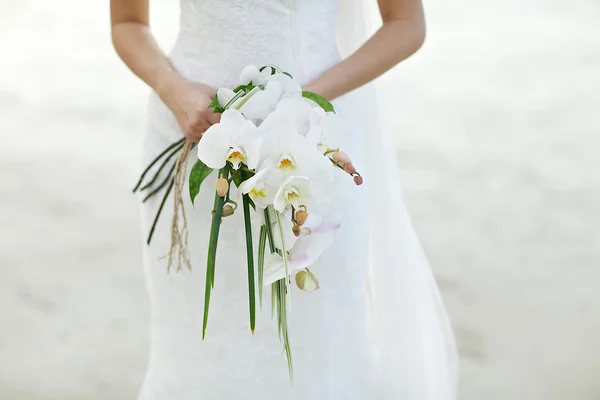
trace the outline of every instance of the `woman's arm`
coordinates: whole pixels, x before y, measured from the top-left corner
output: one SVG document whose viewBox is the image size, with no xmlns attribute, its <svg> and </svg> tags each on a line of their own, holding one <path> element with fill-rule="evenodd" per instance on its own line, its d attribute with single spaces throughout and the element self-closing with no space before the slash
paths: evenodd
<svg viewBox="0 0 600 400">
<path fill-rule="evenodd" d="M 205 130 L 212 124 L 218 122 L 220 115 L 214 114 L 207 108 L 215 94 L 215 89 L 199 83 L 188 81 L 177 74 L 166 55 L 161 51 L 149 29 L 149 5 L 148 0 L 111 0 L 111 10 L 112 40 L 117 53 L 129 68 L 155 91 L 174 114 L 186 138 L 197 142 Z"/>
<path fill-rule="evenodd" d="M 425 37 L 425 26 L 424 15 L 421 0 L 378 0 L 383 25 L 370 39 L 353 54 L 325 72 L 306 86 L 305 90 L 318 93 L 331 100 L 357 88 L 373 80 L 391 68 L 417 51 L 423 44 Z"/>
</svg>

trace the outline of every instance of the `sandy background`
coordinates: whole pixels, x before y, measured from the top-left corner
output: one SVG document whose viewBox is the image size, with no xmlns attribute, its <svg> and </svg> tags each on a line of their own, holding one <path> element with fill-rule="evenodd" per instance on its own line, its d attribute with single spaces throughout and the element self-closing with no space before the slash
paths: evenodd
<svg viewBox="0 0 600 400">
<path fill-rule="evenodd" d="M 421 53 L 383 78 L 388 96 L 394 95 L 394 119 L 406 195 L 419 232 L 436 271 L 454 323 L 462 357 L 461 400 L 600 400 L 600 157 L 600 3 L 593 0 L 556 1 L 510 0 L 503 1 L 428 0 L 429 38 Z M 141 267 L 137 201 L 129 192 L 138 172 L 137 164 L 147 90 L 131 76 L 116 57 L 110 45 L 107 1 L 0 0 L 0 400 L 52 400 L 133 399 L 144 370 L 147 345 L 148 306 Z M 154 30 L 167 47 L 176 34 L 177 10 L 174 0 L 157 0 L 153 6 Z"/>
</svg>

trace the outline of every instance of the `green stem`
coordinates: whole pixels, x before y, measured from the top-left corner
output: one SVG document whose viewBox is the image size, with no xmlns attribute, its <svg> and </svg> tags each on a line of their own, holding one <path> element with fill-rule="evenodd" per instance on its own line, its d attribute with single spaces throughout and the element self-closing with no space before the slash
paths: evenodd
<svg viewBox="0 0 600 400">
<path fill-rule="evenodd" d="M 279 212 L 276 212 L 277 224 L 281 242 L 282 249 L 282 256 L 284 264 L 285 272 L 285 276 L 284 278 L 287 292 L 290 292 L 288 275 L 289 277 L 289 267 L 287 250 L 285 242 L 285 237 L 283 229 L 283 225 L 281 220 L 281 216 Z"/>
<path fill-rule="evenodd" d="M 244 95 L 243 97 L 238 104 L 236 104 L 234 108 L 238 110 L 239 110 L 256 94 L 262 90 L 258 87 L 254 87 L 254 88 Z"/>
<path fill-rule="evenodd" d="M 234 102 L 236 101 L 245 94 L 244 91 L 239 91 L 241 92 L 237 92 L 234 96 L 223 108 L 225 110 L 229 109 Z"/>
<path fill-rule="evenodd" d="M 265 252 L 267 237 L 267 229 L 265 225 L 263 225 L 260 230 L 258 252 L 258 282 L 259 300 L 259 304 L 262 312 L 263 296 L 264 272 Z"/>
<path fill-rule="evenodd" d="M 282 279 L 276 282 L 279 286 L 277 291 L 278 301 L 278 306 L 280 329 L 280 336 L 282 339 L 284 346 L 284 350 L 286 354 L 286 358 L 288 363 L 288 370 L 292 386 L 293 384 L 293 362 L 289 334 L 287 314 L 288 303 L 287 300 L 289 299 L 287 290 L 286 289 L 286 285 Z"/>
<path fill-rule="evenodd" d="M 272 312 L 277 311 L 278 331 L 283 344 L 286 355 L 291 384 L 293 384 L 293 362 L 288 329 L 287 310 L 288 306 L 289 282 L 286 275 L 286 278 L 278 280 L 272 284 Z M 265 209 L 265 219 L 266 235 L 268 238 L 271 252 L 274 253 L 277 251 L 274 244 L 270 215 L 267 209 Z M 285 250 L 285 245 L 283 244 L 284 249 L 282 249 L 284 260 L 288 258 Z M 282 232 L 279 214 L 276 212 L 281 234 Z"/>
<path fill-rule="evenodd" d="M 274 243 L 273 235 L 272 230 L 272 226 L 269 212 L 267 207 L 264 211 L 265 225 L 265 229 L 266 227 L 268 241 L 271 253 L 275 253 L 276 249 Z M 277 282 L 271 284 L 271 305 L 272 313 L 271 318 L 273 319 L 275 311 L 277 298 L 276 296 Z"/>
<path fill-rule="evenodd" d="M 267 207 L 264 211 L 265 221 L 265 225 L 267 228 L 267 234 L 271 253 L 275 253 L 276 251 L 275 245 L 274 242 L 273 235 L 271 227 L 272 225 L 269 212 Z"/>
<path fill-rule="evenodd" d="M 215 193 L 214 207 L 210 233 L 207 262 L 205 291 L 204 312 L 202 338 L 204 341 L 208 320 L 208 315 L 210 303 L 211 290 L 214 286 L 215 269 L 218 238 L 222 217 L 224 202 L 224 198 Z M 227 176 L 229 170 L 227 166 L 219 171 L 219 176 L 223 175 Z"/>
<path fill-rule="evenodd" d="M 255 305 L 256 303 L 255 296 L 254 267 L 253 253 L 252 232 L 250 216 L 250 205 L 248 195 L 243 195 L 243 205 L 245 229 L 248 270 L 249 307 L 250 319 L 250 325 L 252 333 L 254 333 L 255 327 L 255 318 L 256 320 Z"/>
</svg>

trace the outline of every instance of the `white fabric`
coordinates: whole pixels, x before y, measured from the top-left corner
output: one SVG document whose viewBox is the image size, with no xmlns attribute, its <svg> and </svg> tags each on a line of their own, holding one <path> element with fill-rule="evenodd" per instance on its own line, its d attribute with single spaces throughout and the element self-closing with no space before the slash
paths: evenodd
<svg viewBox="0 0 600 400">
<path fill-rule="evenodd" d="M 168 202 L 150 247 L 144 247 L 147 283 L 151 301 L 151 350 L 148 369 L 139 399 L 144 400 L 232 399 L 291 400 L 362 400 L 367 399 L 454 400 L 454 350 L 450 328 L 435 283 L 402 202 L 393 144 L 374 121 L 362 119 L 373 111 L 374 94 L 368 89 L 347 95 L 333 102 L 348 127 L 342 145 L 364 174 L 366 185 L 358 188 L 344 173 L 336 177 L 338 196 L 334 212 L 344 218 L 344 224 L 331 247 L 311 269 L 319 278 L 321 289 L 309 294 L 294 289 L 290 325 L 296 384 L 290 388 L 285 359 L 270 310 L 270 291 L 266 287 L 263 312 L 258 315 L 255 336 L 249 332 L 245 246 L 241 212 L 224 220 L 221 230 L 215 282 L 206 341 L 201 340 L 204 276 L 213 190 L 202 190 L 194 206 L 185 201 L 194 272 L 167 273 L 164 257 L 170 244 L 169 222 L 173 204 Z M 234 86 L 244 65 L 277 64 L 305 83 L 340 60 L 336 39 L 337 0 L 182 0 L 181 31 L 170 57 L 176 69 L 187 78 L 218 87 Z M 143 156 L 145 164 L 181 134 L 172 115 L 154 94 L 150 96 Z M 149 228 L 160 199 L 155 197 L 144 205 L 142 219 L 145 233 Z M 343 0 L 342 13 L 353 10 L 350 0 Z M 214 175 L 204 183 L 208 189 L 214 184 Z M 374 315 L 367 310 L 372 296 Z M 392 182 L 389 193 L 380 191 Z M 357 22 L 347 17 L 345 23 Z"/>
<path fill-rule="evenodd" d="M 377 105 L 377 96 L 374 84 L 370 84 L 357 91 L 363 99 L 369 99 L 361 105 L 370 131 L 364 138 L 367 155 L 366 187 L 369 193 L 369 216 L 370 246 L 368 286 L 371 302 L 371 334 L 377 359 L 378 374 L 382 378 L 382 386 L 387 382 L 394 382 L 392 393 L 403 399 L 455 399 L 457 395 L 458 359 L 453 332 L 436 282 L 414 230 L 403 201 L 394 140 Z M 338 18 L 338 44 L 343 56 L 351 55 L 375 30 L 375 1 L 355 0 L 343 0 Z"/>
</svg>

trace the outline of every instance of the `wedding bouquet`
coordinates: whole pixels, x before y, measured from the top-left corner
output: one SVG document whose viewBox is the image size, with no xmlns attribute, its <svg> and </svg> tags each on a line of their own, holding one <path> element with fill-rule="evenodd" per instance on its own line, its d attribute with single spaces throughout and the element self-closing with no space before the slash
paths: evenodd
<svg viewBox="0 0 600 400">
<path fill-rule="evenodd" d="M 295 282 L 301 290 L 310 292 L 319 289 L 318 280 L 309 268 L 329 246 L 342 221 L 329 215 L 335 197 L 333 181 L 336 167 L 350 175 L 359 186 L 363 179 L 353 165 L 349 156 L 340 150 L 339 145 L 343 133 L 342 124 L 331 103 L 318 94 L 303 91 L 290 74 L 275 66 L 256 67 L 248 66 L 241 73 L 239 84 L 235 89 L 220 88 L 210 106 L 217 113 L 223 113 L 220 122 L 210 127 L 197 145 L 198 160 L 194 164 L 188 177 L 189 193 L 192 203 L 200 191 L 203 181 L 214 171 L 218 172 L 208 247 L 203 328 L 203 339 L 207 328 L 211 291 L 214 285 L 218 239 L 222 219 L 235 213 L 241 200 L 244 219 L 246 241 L 250 328 L 255 331 L 256 299 L 255 286 L 258 286 L 258 302 L 262 308 L 263 286 L 272 286 L 272 313 L 277 315 L 278 328 L 292 375 L 292 359 L 287 321 L 290 302 L 291 273 L 295 273 Z M 191 267 L 187 244 L 187 226 L 182 197 L 188 154 L 196 144 L 182 139 L 168 147 L 145 170 L 133 192 L 149 190 L 144 202 L 167 186 L 148 238 L 150 243 L 158 219 L 169 194 L 174 189 L 174 214 L 172 224 L 172 244 L 169 253 L 169 267 Z M 255 272 L 252 222 L 260 224 Z M 178 157 L 163 181 L 154 187 L 159 175 L 177 153 Z M 147 173 L 162 159 L 160 166 L 151 180 L 143 186 Z"/>
</svg>

